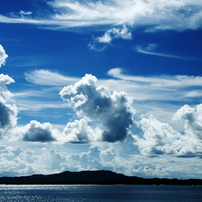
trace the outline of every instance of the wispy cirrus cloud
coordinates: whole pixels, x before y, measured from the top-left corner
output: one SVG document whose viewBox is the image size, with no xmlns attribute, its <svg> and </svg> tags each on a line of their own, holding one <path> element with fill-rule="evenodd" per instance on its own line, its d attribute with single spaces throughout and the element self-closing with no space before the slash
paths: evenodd
<svg viewBox="0 0 202 202">
<path fill-rule="evenodd" d="M 193 93 L 193 87 L 198 87 L 202 86 L 202 77 L 198 76 L 176 75 L 171 76 L 169 75 L 147 76 L 142 76 L 130 75 L 124 74 L 124 70 L 120 68 L 113 68 L 108 71 L 107 74 L 115 79 L 99 79 L 98 82 L 99 84 L 104 85 L 115 90 L 119 89 L 127 92 L 136 100 L 166 100 L 172 100 L 174 101 L 184 99 L 188 97 L 191 98 Z M 60 86 L 62 87 L 66 85 L 70 85 L 74 83 L 81 78 L 65 76 L 58 73 L 47 70 L 40 70 L 35 70 L 31 72 L 25 74 L 26 80 L 34 84 L 48 86 Z M 197 98 L 196 92 L 192 98 Z M 139 89 L 143 89 L 140 92 Z M 166 93 L 166 96 L 163 94 Z M 200 94 L 197 95 L 200 97 Z"/>
<path fill-rule="evenodd" d="M 114 68 L 108 71 L 108 75 L 122 80 L 131 81 L 135 82 L 136 84 L 140 82 L 142 84 L 148 85 L 154 88 L 163 88 L 182 87 L 201 86 L 202 84 L 202 77 L 200 76 L 195 76 L 179 75 L 169 76 L 169 75 L 149 76 L 135 76 L 127 75 L 123 74 L 123 69 L 119 68 Z"/>
<path fill-rule="evenodd" d="M 47 29 L 69 31 L 75 31 L 84 32 L 87 30 L 93 34 L 98 31 L 103 31 L 105 35 L 98 37 L 94 37 L 92 41 L 88 46 L 91 50 L 102 51 L 110 45 L 112 40 L 119 38 L 122 39 L 131 39 L 135 29 L 141 27 L 146 32 L 154 32 L 160 30 L 173 30 L 182 31 L 188 29 L 197 29 L 202 27 L 202 3 L 199 1 L 188 0 L 184 1 L 178 0 L 172 1 L 160 0 L 146 0 L 148 1 L 140 0 L 135 1 L 133 0 L 113 0 L 95 1 L 89 0 L 83 1 L 75 0 L 77 1 L 67 0 L 54 0 L 47 3 L 44 10 L 48 10 L 48 12 L 41 12 L 40 8 L 36 9 L 36 11 L 25 11 L 21 10 L 17 12 L 11 12 L 6 15 L 0 15 L 0 23 L 29 24 L 33 24 L 43 29 Z M 136 47 L 137 51 L 145 54 L 149 54 L 164 57 L 183 59 L 192 59 L 185 57 L 152 52 L 142 49 L 142 47 Z M 123 29 L 119 28 L 123 26 Z"/>
<path fill-rule="evenodd" d="M 114 89 L 118 89 L 127 92 L 129 96 L 133 98 L 134 102 L 134 106 L 137 110 L 137 114 L 143 114 L 147 116 L 152 114 L 159 119 L 169 123 L 176 124 L 169 120 L 178 108 L 185 104 L 189 104 L 191 105 L 195 104 L 199 104 L 201 99 L 201 93 L 196 93 L 194 89 L 202 87 L 202 76 L 172 75 L 162 75 L 154 76 L 156 75 L 148 76 L 139 76 L 126 74 L 123 69 L 119 68 L 115 68 L 108 71 L 108 75 L 112 76 L 114 79 L 104 81 L 104 84 Z M 177 127 L 181 127 L 180 124 L 174 126 Z"/>
<path fill-rule="evenodd" d="M 54 0 L 47 3 L 50 11 L 46 17 L 37 17 L 36 14 L 28 11 L 19 11 L 17 15 L 12 17 L 0 15 L 0 22 L 5 23 L 25 23 L 41 25 L 47 28 L 60 29 L 68 29 L 74 27 L 89 27 L 103 25 L 112 26 L 123 25 L 125 24 L 133 27 L 142 26 L 150 26 L 150 30 L 159 30 L 172 29 L 177 30 L 192 29 L 196 29 L 202 26 L 201 22 L 202 16 L 202 3 L 199 1 L 188 0 L 184 1 L 177 0 L 173 1 L 160 0 L 150 0 L 146 1 L 140 0 L 135 1 L 131 0 L 115 0 L 93 1 L 89 0 L 85 1 L 58 0 Z"/>
<path fill-rule="evenodd" d="M 56 72 L 54 72 L 47 70 L 39 69 L 41 70 L 35 70 L 30 72 L 26 72 L 25 75 L 25 79 L 30 82 L 35 84 L 44 85 L 57 86 L 61 86 L 73 83 L 73 82 L 78 81 L 79 78 L 74 77 L 70 77 L 64 76 Z"/>
<path fill-rule="evenodd" d="M 13 94 L 17 103 L 18 108 L 21 112 L 25 111 L 28 111 L 36 113 L 37 111 L 41 111 L 47 109 L 63 109 L 68 107 L 67 103 L 62 102 L 62 100 L 60 99 L 58 94 L 62 87 L 69 85 L 79 80 L 80 79 L 76 77 L 72 77 L 64 76 L 56 72 L 40 69 L 41 70 L 37 70 L 26 72 L 25 73 L 25 78 L 28 82 L 33 84 L 34 85 L 29 86 L 29 88 L 25 90 L 20 89 L 19 92 L 17 89 Z M 41 87 L 36 90 L 34 86 L 36 85 L 40 85 Z M 37 102 L 39 98 L 40 102 Z"/>
</svg>

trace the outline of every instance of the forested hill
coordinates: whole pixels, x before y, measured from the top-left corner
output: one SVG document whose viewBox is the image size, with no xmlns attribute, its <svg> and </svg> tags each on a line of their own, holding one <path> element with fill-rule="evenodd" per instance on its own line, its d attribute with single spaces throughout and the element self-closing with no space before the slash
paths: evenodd
<svg viewBox="0 0 202 202">
<path fill-rule="evenodd" d="M 0 184 L 132 184 L 159 185 L 163 185 L 161 184 L 170 185 L 202 185 L 202 180 L 200 179 L 190 179 L 186 180 L 172 179 L 158 178 L 148 179 L 136 177 L 132 177 L 126 176 L 122 174 L 118 174 L 111 171 L 107 171 L 101 170 L 103 171 L 90 171 L 72 172 L 66 171 L 61 173 L 48 175 L 36 175 L 17 177 L 4 177 L 0 178 Z"/>
</svg>

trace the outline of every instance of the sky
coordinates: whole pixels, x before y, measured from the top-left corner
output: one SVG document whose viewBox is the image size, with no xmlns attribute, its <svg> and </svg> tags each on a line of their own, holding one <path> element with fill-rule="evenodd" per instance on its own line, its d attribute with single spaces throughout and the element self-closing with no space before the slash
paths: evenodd
<svg viewBox="0 0 202 202">
<path fill-rule="evenodd" d="M 74 0 L 1 0 L 0 5 L 0 142 L 0 176 L 14 176 L 57 173 L 65 171 L 98 170 L 109 170 L 131 176 L 187 179 L 192 178 L 202 178 L 202 54 L 202 2 L 197 0 Z"/>
</svg>

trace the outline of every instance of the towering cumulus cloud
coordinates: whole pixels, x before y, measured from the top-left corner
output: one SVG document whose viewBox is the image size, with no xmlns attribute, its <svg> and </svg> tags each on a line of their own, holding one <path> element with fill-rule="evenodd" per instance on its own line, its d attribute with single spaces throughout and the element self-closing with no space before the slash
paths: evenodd
<svg viewBox="0 0 202 202">
<path fill-rule="evenodd" d="M 17 121 L 17 108 L 12 99 L 11 100 L 12 95 L 11 94 L 7 89 L 6 85 L 11 84 L 9 83 L 14 83 L 14 80 L 10 77 L 8 75 L 0 74 L 0 137 L 5 134 L 16 125 Z M 8 56 L 5 52 L 4 48 L 0 45 L 0 67 L 5 64 L 6 60 L 6 59 Z"/>
<path fill-rule="evenodd" d="M 6 60 L 8 56 L 5 51 L 3 47 L 2 46 L 1 44 L 0 46 L 0 67 L 3 65 L 5 65 Z"/>
<path fill-rule="evenodd" d="M 91 75 L 86 74 L 81 80 L 73 85 L 68 86 L 63 88 L 60 94 L 63 100 L 69 101 L 71 105 L 79 117 L 83 117 L 86 120 L 92 122 L 97 122 L 101 123 L 101 140 L 109 142 L 114 142 L 124 140 L 128 134 L 128 129 L 132 126 L 133 122 L 133 111 L 131 105 L 132 100 L 127 97 L 126 93 L 114 91 L 115 92 L 110 92 L 108 88 L 102 86 L 96 87 L 97 78 Z M 80 133 L 80 136 L 87 136 Z M 68 124 L 69 130 L 71 128 Z M 80 132 L 85 130 L 82 129 Z M 93 135 L 98 135 L 97 133 Z"/>
<path fill-rule="evenodd" d="M 17 117 L 17 108 L 11 98 L 11 94 L 7 89 L 5 85 L 9 84 L 14 82 L 14 80 L 8 76 L 3 74 L 0 74 L 0 137 L 5 134 L 8 130 L 13 128 L 16 124 L 17 120 L 16 115 Z"/>
</svg>

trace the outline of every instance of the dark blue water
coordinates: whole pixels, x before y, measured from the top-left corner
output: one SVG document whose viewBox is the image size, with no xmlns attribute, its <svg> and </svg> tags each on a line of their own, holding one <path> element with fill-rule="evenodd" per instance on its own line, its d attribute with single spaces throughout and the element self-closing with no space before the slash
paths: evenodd
<svg viewBox="0 0 202 202">
<path fill-rule="evenodd" d="M 141 185 L 143 186 L 135 185 L 54 185 L 17 185 L 0 185 L 0 202 L 59 202 L 63 201 L 74 202 L 109 202 L 113 201 L 120 202 L 126 201 L 145 202 L 152 202 L 156 201 L 158 202 L 162 201 L 166 202 L 170 201 L 175 202 L 183 201 L 184 202 L 202 202 L 202 186 L 151 186 Z"/>
</svg>

